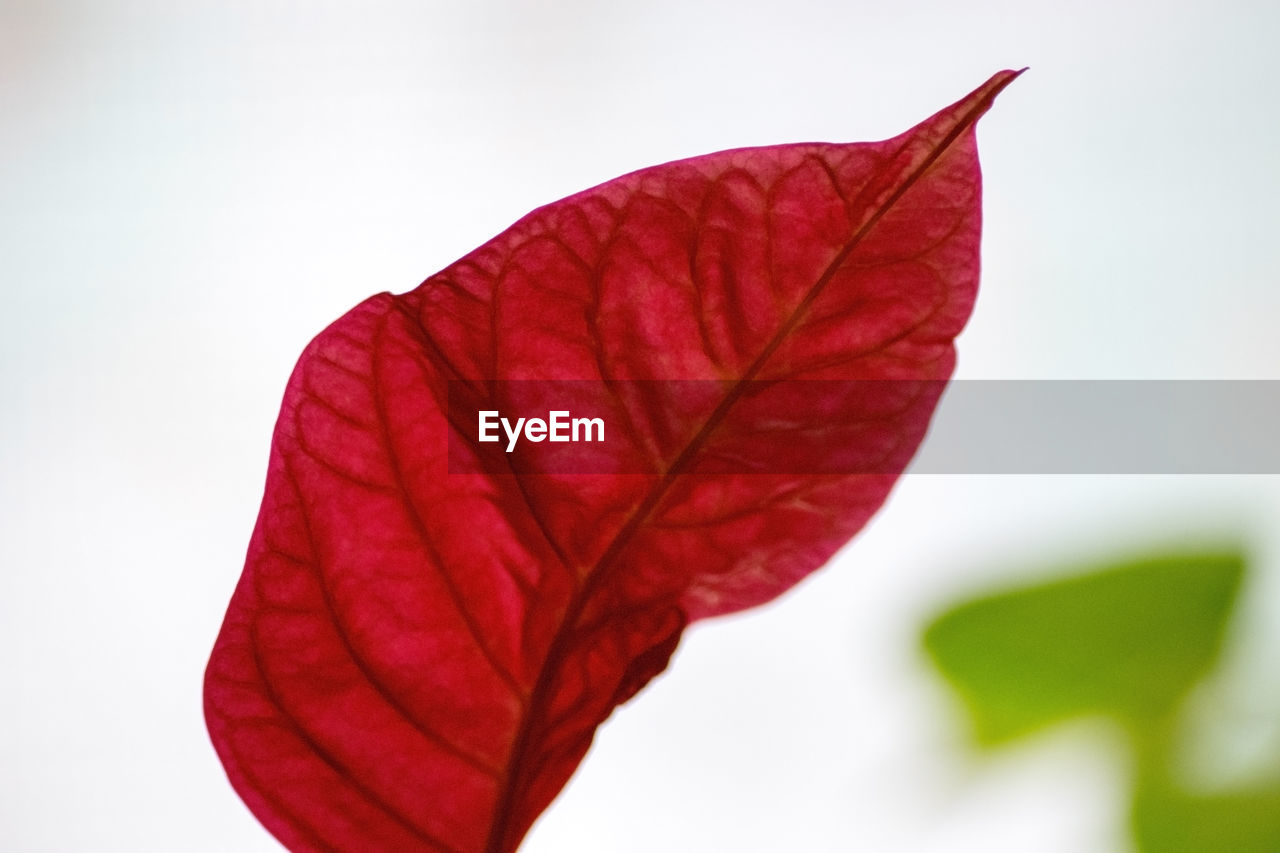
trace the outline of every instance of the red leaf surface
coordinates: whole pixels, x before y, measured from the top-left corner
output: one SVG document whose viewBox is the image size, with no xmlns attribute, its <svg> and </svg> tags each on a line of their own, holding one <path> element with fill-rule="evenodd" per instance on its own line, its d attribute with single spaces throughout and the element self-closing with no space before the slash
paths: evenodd
<svg viewBox="0 0 1280 853">
<path fill-rule="evenodd" d="M 286 390 L 272 448 L 264 499 L 246 561 L 205 675 L 205 713 L 212 740 L 235 788 L 264 825 L 291 850 L 512 852 L 579 763 L 601 721 L 665 667 L 688 622 L 770 601 L 821 565 L 878 509 L 922 438 L 976 294 L 981 194 L 973 125 L 1016 74 L 1003 71 L 968 96 L 898 137 L 878 143 L 794 145 L 727 151 L 638 171 L 534 211 L 496 238 L 406 294 L 372 296 L 320 334 L 303 353 Z M 468 426 L 448 414 L 451 384 L 498 407 L 502 379 L 503 380 L 711 380 L 714 391 L 674 405 L 618 390 L 615 402 L 632 439 L 593 473 L 460 473 L 450 468 L 450 440 Z M 817 474 L 802 462 L 870 444 L 874 473 Z M 794 389 L 807 380 L 894 380 L 805 407 Z M 905 396 L 894 390 L 903 382 L 926 382 Z M 789 388 L 773 399 L 746 389 Z"/>
</svg>

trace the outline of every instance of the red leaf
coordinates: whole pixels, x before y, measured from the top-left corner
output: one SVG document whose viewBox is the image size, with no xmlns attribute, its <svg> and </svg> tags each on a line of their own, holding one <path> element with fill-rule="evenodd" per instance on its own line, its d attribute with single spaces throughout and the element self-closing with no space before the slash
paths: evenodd
<svg viewBox="0 0 1280 853">
<path fill-rule="evenodd" d="M 205 711 L 212 740 L 236 789 L 266 827 L 292 850 L 511 852 L 580 762 L 600 722 L 665 667 L 687 623 L 769 601 L 824 563 L 874 513 L 913 454 L 954 360 L 953 339 L 968 318 L 977 286 L 980 188 L 973 126 L 1016 73 L 1000 72 L 975 92 L 899 137 L 870 144 L 802 144 L 724 152 L 638 171 L 535 211 L 490 242 L 407 294 L 373 296 L 321 333 L 304 352 L 286 390 L 273 444 L 264 499 L 242 574 L 206 672 Z M 451 382 L 481 400 L 494 400 L 496 380 L 715 380 L 714 393 L 671 402 L 617 394 L 632 440 L 616 473 L 449 473 L 451 423 L 446 403 Z M 802 415 L 776 405 L 801 400 L 794 382 L 772 399 L 748 390 L 785 380 L 908 380 L 933 383 L 900 399 L 888 383 L 879 391 L 823 397 Z M 873 474 L 813 474 L 808 462 L 847 451 L 851 443 L 880 461 Z M 767 457 L 771 473 L 747 473 Z M 793 422 L 771 433 L 780 413 Z"/>
</svg>

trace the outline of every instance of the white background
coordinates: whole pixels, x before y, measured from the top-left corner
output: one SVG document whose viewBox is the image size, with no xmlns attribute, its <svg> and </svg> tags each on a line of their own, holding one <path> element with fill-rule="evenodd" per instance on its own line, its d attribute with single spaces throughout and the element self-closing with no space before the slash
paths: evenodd
<svg viewBox="0 0 1280 853">
<path fill-rule="evenodd" d="M 961 377 L 1280 378 L 1280 50 L 1280 7 L 1266 2 L 886 2 L 420 3 L 0 1 L 0 848 L 11 851 L 262 851 L 279 849 L 232 793 L 203 730 L 200 679 L 256 515 L 274 416 L 293 361 L 312 335 L 370 293 L 407 290 L 536 206 L 638 167 L 729 147 L 797 141 L 877 139 L 898 133 L 1005 67 L 1031 66 L 979 125 L 986 186 L 983 286 L 973 321 L 959 342 Z M 1106 727 L 1080 724 L 989 762 L 965 756 L 962 729 L 916 651 L 921 622 L 955 596 L 1016 574 L 1176 541 L 1246 539 L 1259 565 L 1221 704 L 1246 722 L 1217 727 L 1217 764 L 1276 735 L 1280 633 L 1280 480 L 1273 478 L 907 477 L 869 528 L 831 565 L 769 608 L 693 629 L 667 674 L 602 728 L 589 759 L 522 848 L 529 853 L 636 851 L 1120 851 L 1125 766 Z"/>
</svg>

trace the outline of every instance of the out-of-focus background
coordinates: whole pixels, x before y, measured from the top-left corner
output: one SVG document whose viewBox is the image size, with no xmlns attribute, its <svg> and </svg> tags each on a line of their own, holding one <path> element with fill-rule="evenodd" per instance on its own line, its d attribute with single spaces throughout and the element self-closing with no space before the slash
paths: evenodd
<svg viewBox="0 0 1280 853">
<path fill-rule="evenodd" d="M 370 293 L 407 290 L 536 206 L 641 166 L 724 148 L 795 141 L 872 139 L 895 135 L 1005 67 L 1030 66 L 978 128 L 986 182 L 983 286 L 973 320 L 959 342 L 962 378 L 1280 379 L 1280 157 L 1280 6 L 1264 2 L 707 2 L 168 2 L 0 0 L 0 847 L 13 851 L 269 851 L 279 849 L 230 790 L 203 729 L 200 679 L 257 512 L 274 415 L 294 359 L 314 333 Z M 769 608 L 693 629 L 667 674 L 605 725 L 581 770 L 527 839 L 527 853 L 690 851 L 1123 851 L 1131 763 L 1117 728 L 1099 719 L 1070 722 L 988 756 L 973 752 L 955 698 L 931 670 L 919 638 L 929 618 L 971 593 L 1161 547 L 1246 544 L 1251 567 L 1218 673 L 1196 691 L 1200 772 L 1229 776 L 1276 745 L 1280 692 L 1280 477 L 907 476 L 872 525 L 828 567 Z"/>
</svg>

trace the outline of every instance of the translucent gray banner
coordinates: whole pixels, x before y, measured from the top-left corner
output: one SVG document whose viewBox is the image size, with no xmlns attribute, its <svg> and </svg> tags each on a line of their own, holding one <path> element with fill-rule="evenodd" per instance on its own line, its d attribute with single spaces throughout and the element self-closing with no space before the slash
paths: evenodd
<svg viewBox="0 0 1280 853">
<path fill-rule="evenodd" d="M 925 440 L 908 473 L 931 474 L 1280 474 L 1280 381 L 1214 380 L 1030 380 L 1026 381 L 962 380 L 948 384 Z"/>
<path fill-rule="evenodd" d="M 520 380 L 449 382 L 449 470 L 454 473 L 525 474 L 901 474 L 1167 474 L 1280 474 L 1280 381 L 922 380 L 755 380 L 748 382 L 689 380 L 656 381 Z"/>
</svg>

